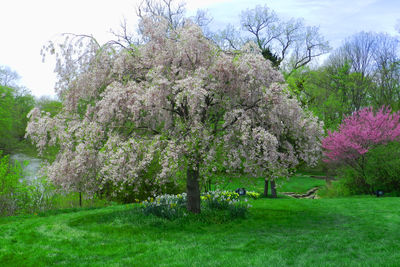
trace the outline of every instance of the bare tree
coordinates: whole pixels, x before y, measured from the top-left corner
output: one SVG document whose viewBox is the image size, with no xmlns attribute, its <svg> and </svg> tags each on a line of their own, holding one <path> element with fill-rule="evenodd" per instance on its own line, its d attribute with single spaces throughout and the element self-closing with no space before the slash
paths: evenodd
<svg viewBox="0 0 400 267">
<path fill-rule="evenodd" d="M 128 29 L 128 24 L 126 19 L 125 19 L 120 23 L 120 27 L 119 31 L 117 31 L 111 30 L 111 32 L 116 38 L 116 39 L 109 42 L 111 44 L 115 44 L 125 49 L 132 50 L 134 46 L 134 45 L 139 44 L 141 43 L 141 39 L 140 36 L 132 32 Z"/>
<path fill-rule="evenodd" d="M 330 49 L 328 42 L 324 40 L 317 27 L 307 27 L 302 19 L 291 19 L 285 22 L 277 16 L 275 12 L 266 6 L 257 6 L 253 9 L 247 9 L 241 13 L 241 29 L 245 31 L 244 33 L 230 25 L 224 30 L 219 32 L 215 38 L 222 48 L 237 49 L 242 45 L 250 41 L 254 41 L 260 49 L 264 57 L 272 62 L 275 67 L 284 68 L 289 74 L 294 70 L 299 68 L 309 63 L 315 58 L 323 54 L 327 53 Z"/>
<path fill-rule="evenodd" d="M 10 67 L 6 66 L 0 66 L 0 85 L 6 86 L 9 87 L 16 87 L 16 83 L 20 78 L 19 74 L 15 71 L 13 71 Z"/>
<path fill-rule="evenodd" d="M 314 59 L 328 52 L 329 48 L 328 42 L 324 41 L 323 37 L 318 33 L 319 29 L 316 27 L 302 27 L 301 24 L 297 26 L 298 31 L 296 34 L 301 37 L 294 38 L 294 48 L 289 61 L 288 66 L 290 71 L 301 68 L 309 63 Z M 290 43 L 287 41 L 282 43 L 285 44 L 284 48 L 289 48 Z M 284 39 L 287 40 L 290 36 L 290 34 L 295 34 L 295 29 L 287 34 L 288 38 Z"/>
<path fill-rule="evenodd" d="M 214 34 L 209 30 L 208 26 L 212 20 L 212 18 L 207 10 L 198 9 L 193 17 L 188 17 L 185 15 L 186 11 L 186 2 L 179 0 L 141 0 L 136 10 L 137 16 L 142 20 L 146 17 L 152 18 L 154 21 L 158 21 L 160 19 L 164 19 L 169 22 L 170 28 L 167 30 L 175 30 L 180 27 L 183 27 L 188 20 L 198 25 L 202 30 L 205 36 L 211 39 Z M 142 33 L 139 26 L 139 33 Z"/>
<path fill-rule="evenodd" d="M 387 34 L 378 34 L 375 36 L 376 44 L 376 48 L 373 54 L 374 64 L 374 69 L 375 69 L 373 78 L 377 88 L 371 92 L 372 100 L 376 106 L 389 105 L 396 108 L 400 108 L 400 69 L 399 40 Z"/>
<path fill-rule="evenodd" d="M 275 12 L 271 10 L 267 7 L 261 8 L 258 6 L 254 9 L 249 9 L 241 13 L 241 25 L 243 29 L 249 32 L 254 35 L 254 39 L 256 43 L 262 51 L 271 50 L 272 42 L 282 35 L 284 30 L 280 25 L 280 21 Z M 285 53 L 283 50 L 281 52 Z"/>
<path fill-rule="evenodd" d="M 240 30 L 235 27 L 234 25 L 230 24 L 228 24 L 225 29 L 221 30 L 215 34 L 214 34 L 212 38 L 214 41 L 218 46 L 219 47 L 224 50 L 239 50 L 241 46 L 245 43 L 245 40 L 241 34 Z"/>
<path fill-rule="evenodd" d="M 190 18 L 194 23 L 203 28 L 203 27 L 207 27 L 212 21 L 212 18 L 208 11 L 208 10 L 199 9 L 196 11 L 196 15 Z"/>
<path fill-rule="evenodd" d="M 161 17 L 167 20 L 173 29 L 183 26 L 185 18 L 184 14 L 186 10 L 185 8 L 186 2 L 179 2 L 175 4 L 173 0 L 142 0 L 139 4 L 137 8 L 137 14 L 139 18 L 143 18 L 147 16 L 156 19 Z"/>
<path fill-rule="evenodd" d="M 352 83 L 348 90 L 347 94 L 350 99 L 351 105 L 351 111 L 359 110 L 361 108 L 368 102 L 368 92 L 372 90 L 373 83 L 371 82 L 371 78 L 373 75 L 374 70 L 373 57 L 376 47 L 376 41 L 372 33 L 361 32 L 356 34 L 345 40 L 344 44 L 331 54 L 327 62 L 327 66 L 333 67 L 335 69 L 341 68 L 345 64 L 350 64 L 349 73 L 352 73 Z"/>
<path fill-rule="evenodd" d="M 138 17 L 142 19 L 147 16 L 156 19 L 161 17 L 167 20 L 173 29 L 183 26 L 185 22 L 188 17 L 185 16 L 186 10 L 186 3 L 182 1 L 170 0 L 142 0 L 137 7 L 136 14 L 137 12 Z M 195 16 L 189 18 L 195 23 L 201 27 L 207 26 L 211 21 L 211 17 L 206 10 L 198 9 Z"/>
<path fill-rule="evenodd" d="M 344 56 L 351 62 L 352 71 L 360 73 L 364 77 L 368 76 L 373 74 L 374 70 L 374 66 L 373 62 L 374 60 L 373 55 L 377 49 L 375 35 L 372 33 L 361 32 L 347 39 L 345 43 L 342 47 L 343 52 Z"/>
<path fill-rule="evenodd" d="M 195 16 L 188 18 L 196 24 L 202 29 L 204 36 L 211 40 L 214 34 L 209 28 L 208 25 L 212 22 L 213 18 L 212 17 L 209 13 L 208 10 L 200 9 L 199 8 L 196 12 Z"/>
</svg>

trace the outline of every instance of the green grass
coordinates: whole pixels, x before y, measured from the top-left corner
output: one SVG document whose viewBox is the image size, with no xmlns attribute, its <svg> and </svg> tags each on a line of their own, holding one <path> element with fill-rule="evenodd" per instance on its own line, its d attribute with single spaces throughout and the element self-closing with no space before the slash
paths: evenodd
<svg viewBox="0 0 400 267">
<path fill-rule="evenodd" d="M 296 174 L 289 179 L 285 178 L 277 179 L 277 192 L 287 192 L 304 193 L 310 189 L 316 187 L 321 187 L 325 185 L 326 181 L 322 179 L 313 178 L 308 175 L 302 174 Z M 230 190 L 234 191 L 238 188 L 244 187 L 249 191 L 255 191 L 263 194 L 264 184 L 264 178 L 232 177 L 234 176 L 222 176 L 217 178 L 219 180 L 218 184 L 213 186 L 212 189 L 218 189 Z M 270 193 L 270 185 L 269 187 L 269 195 Z M 214 177 L 214 181 L 216 180 Z"/>
<path fill-rule="evenodd" d="M 363 197 L 359 198 L 325 199 L 263 199 L 252 201 L 253 206 L 247 218 L 227 222 L 216 220 L 206 214 L 198 216 L 194 215 L 173 221 L 142 215 L 132 205 L 116 206 L 98 209 L 67 210 L 60 214 L 52 215 L 48 213 L 41 216 L 25 216 L 0 218 L 0 266 L 45 266 L 51 265 L 74 266 L 242 266 L 396 266 L 400 261 L 400 198 L 383 198 Z"/>
<path fill-rule="evenodd" d="M 53 209 L 59 209 L 78 208 L 80 207 L 79 200 L 79 193 L 75 192 L 69 192 L 71 193 L 64 194 L 60 193 L 55 195 L 52 200 L 52 203 Z M 99 207 L 104 207 L 110 205 L 109 201 L 105 200 L 106 199 L 100 199 L 97 197 L 93 197 L 91 198 L 84 194 L 82 194 L 82 207 L 84 208 Z"/>
<path fill-rule="evenodd" d="M 138 209 L 139 204 L 113 206 L 102 208 L 84 208 L 60 209 L 34 215 L 30 215 L 0 218 L 0 266 L 183 266 L 367 266 L 396 266 L 400 260 L 400 198 L 384 197 L 386 198 L 364 197 L 325 199 L 299 199 L 287 198 L 250 200 L 252 207 L 246 219 L 228 220 L 223 213 L 205 212 L 200 215 L 192 215 L 172 221 L 152 216 L 144 216 Z M 302 193 L 313 187 L 325 185 L 325 181 L 298 174 L 290 180 L 281 180 L 282 185 L 277 192 L 292 191 Z M 241 186 L 261 193 L 264 181 L 261 177 L 250 184 L 247 179 L 225 178 L 233 181 L 224 188 L 231 191 Z M 63 207 L 69 200 L 74 207 L 77 197 L 71 195 L 71 199 L 63 201 Z"/>
<path fill-rule="evenodd" d="M 287 192 L 304 193 L 310 189 L 316 187 L 321 187 L 325 185 L 326 181 L 322 179 L 311 178 L 311 177 L 307 175 L 298 174 L 287 180 L 283 179 L 279 181 L 278 182 L 279 187 L 277 188 L 278 192 Z"/>
</svg>

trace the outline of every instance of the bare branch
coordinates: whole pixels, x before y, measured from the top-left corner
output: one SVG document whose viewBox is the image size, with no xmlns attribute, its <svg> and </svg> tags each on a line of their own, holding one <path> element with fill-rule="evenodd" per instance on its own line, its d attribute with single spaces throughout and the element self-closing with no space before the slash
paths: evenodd
<svg viewBox="0 0 400 267">
<path fill-rule="evenodd" d="M 138 6 L 136 12 L 139 18 L 143 19 L 145 17 L 151 17 L 154 19 L 161 17 L 167 20 L 172 28 L 176 29 L 179 27 L 184 25 L 185 19 L 184 15 L 186 11 L 184 2 L 178 2 L 177 4 L 173 4 L 174 0 L 163 0 L 159 1 L 153 0 L 142 0 Z"/>
<path fill-rule="evenodd" d="M 0 85 L 7 86 L 16 86 L 16 82 L 20 79 L 20 77 L 18 73 L 7 66 L 0 66 Z"/>
<path fill-rule="evenodd" d="M 285 22 L 280 19 L 275 13 L 266 6 L 257 6 L 256 8 L 244 11 L 241 16 L 241 24 L 243 29 L 251 34 L 252 38 L 261 50 L 264 57 L 272 62 L 274 66 L 279 67 L 290 58 L 290 68 L 296 68 L 308 64 L 312 59 L 329 51 L 329 45 L 323 39 L 319 32 L 318 28 L 314 27 L 306 27 L 302 19 L 291 19 Z"/>
</svg>

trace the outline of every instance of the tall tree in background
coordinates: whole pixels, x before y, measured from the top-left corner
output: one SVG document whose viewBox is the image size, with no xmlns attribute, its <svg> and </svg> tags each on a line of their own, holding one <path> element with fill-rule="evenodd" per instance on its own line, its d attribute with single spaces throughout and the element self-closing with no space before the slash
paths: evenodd
<svg viewBox="0 0 400 267">
<path fill-rule="evenodd" d="M 342 68 L 345 64 L 349 64 L 351 73 L 356 73 L 357 77 L 354 84 L 347 92 L 347 96 L 350 100 L 351 104 L 353 110 L 358 110 L 362 107 L 367 105 L 368 97 L 368 92 L 372 90 L 370 81 L 374 73 L 374 60 L 373 55 L 376 49 L 376 41 L 373 35 L 369 33 L 362 32 L 347 39 L 345 43 L 330 56 L 327 63 L 331 68 Z"/>
<path fill-rule="evenodd" d="M 28 93 L 20 90 L 4 86 L 0 86 L 0 150 L 4 150 L 6 153 L 10 153 L 17 144 L 24 139 L 26 124 L 27 126 L 27 115 L 32 108 L 34 107 L 35 103 L 34 97 Z"/>
<path fill-rule="evenodd" d="M 139 4 L 136 11 L 139 18 L 151 17 L 156 21 L 162 18 L 168 21 L 168 24 L 174 29 L 176 29 L 183 26 L 185 22 L 185 8 L 186 2 L 178 2 L 171 0 L 162 0 L 158 1 L 154 0 L 142 0 Z"/>
<path fill-rule="evenodd" d="M 216 36 L 217 42 L 223 47 L 230 49 L 238 49 L 245 43 L 251 40 L 254 41 L 261 50 L 264 58 L 270 60 L 274 66 L 283 69 L 289 74 L 293 71 L 302 67 L 308 64 L 315 58 L 327 53 L 330 49 L 328 42 L 324 40 L 317 27 L 310 27 L 305 25 L 303 20 L 299 19 L 292 19 L 285 21 L 278 17 L 271 9 L 266 6 L 256 6 L 256 8 L 244 10 L 241 15 L 241 28 L 244 32 L 237 30 L 234 26 L 230 25 Z"/>
<path fill-rule="evenodd" d="M 379 109 L 382 105 L 389 106 L 394 110 L 399 110 L 400 70 L 399 66 L 400 58 L 400 48 L 398 39 L 386 34 L 369 33 L 361 32 L 347 39 L 344 44 L 332 53 L 322 66 L 313 69 L 303 68 L 296 70 L 290 77 L 286 77 L 288 82 L 290 91 L 306 106 L 325 122 L 326 129 L 335 130 L 343 118 L 364 107 L 369 106 Z"/>
<path fill-rule="evenodd" d="M 27 114 L 34 106 L 35 102 L 34 98 L 27 89 L 17 86 L 17 82 L 20 78 L 17 72 L 6 66 L 0 68 L 0 150 L 4 150 L 6 153 L 10 153 L 20 141 L 24 139 L 26 124 L 27 126 Z"/>
<path fill-rule="evenodd" d="M 42 111 L 47 112 L 53 117 L 59 113 L 62 109 L 62 104 L 60 101 L 50 97 L 46 96 L 43 96 L 36 100 L 36 107 L 37 107 Z"/>
<path fill-rule="evenodd" d="M 0 66 L 0 85 L 8 87 L 16 87 L 17 84 L 16 84 L 20 77 L 18 73 L 7 66 Z"/>
<path fill-rule="evenodd" d="M 347 39 L 344 44 L 331 55 L 326 64 L 333 68 L 339 68 L 346 64 L 350 64 L 350 72 L 353 73 L 355 84 L 348 92 L 348 96 L 351 102 L 353 111 L 369 105 L 373 105 L 378 108 L 384 105 L 391 105 L 394 109 L 398 105 L 399 97 L 399 84 L 400 70 L 399 66 L 400 59 L 399 42 L 397 38 L 384 34 L 360 32 Z"/>
<path fill-rule="evenodd" d="M 354 86 L 354 77 L 349 71 L 350 66 L 346 64 L 340 68 L 321 67 L 316 69 L 312 69 L 304 67 L 293 72 L 290 76 L 286 77 L 288 88 L 294 98 L 295 96 L 301 103 L 303 107 L 306 107 L 322 120 L 326 129 L 335 129 L 341 122 L 345 115 L 351 113 L 351 108 L 350 101 L 347 94 L 349 89 Z"/>
<path fill-rule="evenodd" d="M 375 106 L 390 106 L 396 110 L 400 109 L 400 43 L 398 39 L 387 34 L 375 34 L 376 48 L 373 54 L 375 69 L 372 78 L 375 84 L 375 89 L 370 91 L 372 104 Z"/>
<path fill-rule="evenodd" d="M 185 22 L 187 22 L 189 18 L 191 22 L 197 25 L 202 28 L 204 34 L 208 33 L 207 25 L 211 22 L 212 19 L 209 15 L 206 10 L 198 9 L 194 17 L 189 17 L 191 18 L 186 17 L 186 4 L 184 1 L 164 0 L 142 0 L 137 7 L 136 12 L 137 16 L 142 19 L 146 17 L 148 18 L 150 17 L 156 21 L 162 18 L 168 21 L 169 25 L 172 29 L 176 29 L 184 26 Z"/>
<path fill-rule="evenodd" d="M 14 104 L 13 91 L 10 87 L 0 86 L 0 150 L 9 150 L 9 145 L 12 139 L 13 116 L 12 112 Z"/>
<path fill-rule="evenodd" d="M 13 112 L 13 135 L 16 139 L 17 143 L 24 140 L 25 132 L 28 120 L 27 115 L 34 107 L 36 103 L 35 99 L 31 93 L 27 90 L 23 88 L 16 88 L 14 92 L 14 104 L 12 112 Z"/>
</svg>

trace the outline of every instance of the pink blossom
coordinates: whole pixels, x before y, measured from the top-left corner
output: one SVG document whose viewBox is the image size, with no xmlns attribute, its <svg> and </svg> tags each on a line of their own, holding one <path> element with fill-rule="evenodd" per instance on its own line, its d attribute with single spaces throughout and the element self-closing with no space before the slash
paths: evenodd
<svg viewBox="0 0 400 267">
<path fill-rule="evenodd" d="M 400 112 L 392 113 L 390 108 L 384 107 L 375 112 L 373 111 L 372 107 L 359 110 L 352 115 L 344 119 L 337 132 L 329 132 L 327 137 L 322 141 L 322 145 L 325 150 L 325 161 L 330 162 L 336 162 L 353 161 L 368 152 L 370 148 L 380 144 L 384 144 L 390 141 L 400 140 Z"/>
</svg>

